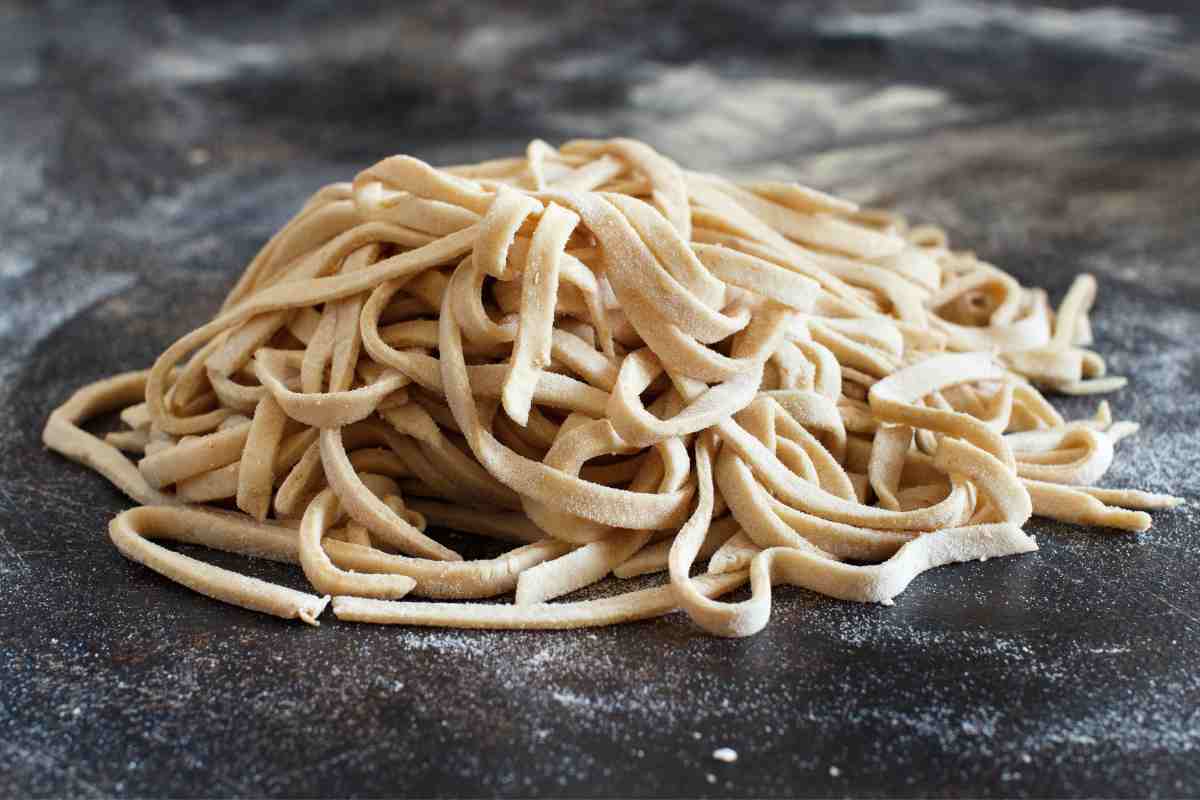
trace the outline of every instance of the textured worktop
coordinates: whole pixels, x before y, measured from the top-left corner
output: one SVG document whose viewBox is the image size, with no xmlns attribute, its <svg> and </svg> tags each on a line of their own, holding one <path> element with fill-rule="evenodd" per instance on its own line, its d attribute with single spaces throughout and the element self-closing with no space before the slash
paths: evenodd
<svg viewBox="0 0 1200 800">
<path fill-rule="evenodd" d="M 250 17 L 242 4 L 94 3 L 0 3 L 0 796 L 423 795 L 1195 795 L 1200 792 L 1200 475 L 1200 15 L 1183 1 L 1093 8 L 927 1 L 780 5 L 696 2 L 652 13 L 629 4 L 264 4 Z M 443 163 L 509 154 L 532 138 L 639 136 L 691 167 L 798 179 L 947 226 L 959 242 L 1059 297 L 1078 270 L 1098 275 L 1097 347 L 1131 386 L 1110 397 L 1116 416 L 1142 422 L 1142 434 L 1121 444 L 1107 484 L 1178 493 L 1190 501 L 1140 537 L 1032 521 L 1041 552 L 927 573 L 889 608 L 848 604 L 783 587 L 767 631 L 748 640 L 711 640 L 678 615 L 622 628 L 563 633 L 466 632 L 283 622 L 209 601 L 119 557 L 104 535 L 109 517 L 129 504 L 100 477 L 41 448 L 40 431 L 48 412 L 85 381 L 145 365 L 175 338 L 208 318 L 255 248 L 316 188 L 396 151 Z M 301 586 L 297 571 L 218 555 L 212 561 Z M 736 764 L 713 760 L 716 747 L 736 749 Z M 1071 414 L 1091 414 L 1095 401 L 1070 401 Z"/>
</svg>

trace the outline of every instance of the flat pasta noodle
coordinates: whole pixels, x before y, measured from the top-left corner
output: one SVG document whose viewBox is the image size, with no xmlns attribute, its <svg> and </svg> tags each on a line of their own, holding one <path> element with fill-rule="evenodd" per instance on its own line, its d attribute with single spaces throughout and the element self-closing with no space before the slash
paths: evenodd
<svg viewBox="0 0 1200 800">
<path fill-rule="evenodd" d="M 1170 495 L 1097 487 L 1137 424 L 1114 418 L 1106 402 L 1091 419 L 1066 421 L 1037 387 L 1072 395 L 1112 391 L 1126 384 L 1090 349 L 1096 279 L 1080 275 L 1055 311 L 1046 293 L 951 245 L 945 232 L 794 184 L 734 181 L 686 170 L 642 142 L 616 139 L 530 144 L 522 156 L 439 169 L 410 156 L 392 156 L 344 182 L 321 188 L 251 261 L 214 319 L 170 345 L 150 368 L 84 386 L 49 416 L 45 445 L 96 470 L 140 505 L 114 518 L 109 535 L 121 554 L 208 597 L 312 625 L 329 602 L 339 620 L 506 629 L 561 629 L 616 624 L 681 610 L 710 634 L 746 637 L 768 624 L 773 585 L 797 586 L 843 600 L 890 604 L 921 572 L 944 564 L 1035 551 L 1038 545 L 1021 528 L 1032 515 L 1132 532 L 1150 527 L 1149 513 L 1181 502 Z M 296 591 L 204 563 L 156 542 L 162 539 L 296 564 L 317 594 Z M 611 596 L 557 600 L 606 580 L 666 572 L 660 586 Z M 469 559 L 437 539 L 441 528 L 509 544 L 501 555 Z M 91 419 L 117 413 L 124 428 L 98 436 L 84 428 Z M 734 603 L 717 599 L 748 583 L 749 597 Z M 460 603 L 507 596 L 514 602 Z"/>
</svg>

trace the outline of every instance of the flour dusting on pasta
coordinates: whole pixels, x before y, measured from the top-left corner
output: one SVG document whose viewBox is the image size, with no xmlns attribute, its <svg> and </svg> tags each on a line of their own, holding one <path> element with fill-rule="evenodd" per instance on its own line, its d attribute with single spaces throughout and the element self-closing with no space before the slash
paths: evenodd
<svg viewBox="0 0 1200 800">
<path fill-rule="evenodd" d="M 1150 511 L 1179 504 L 1173 496 L 1097 487 L 1136 423 L 1113 419 L 1106 402 L 1088 419 L 1066 421 L 1041 392 L 1097 395 L 1126 385 L 1089 346 L 1096 280 L 1081 275 L 1058 304 L 975 255 L 950 248 L 946 233 L 788 182 L 740 183 L 683 168 L 638 141 L 531 142 L 523 156 L 439 169 L 407 156 L 392 157 L 317 193 L 250 263 L 215 319 L 172 344 L 151 368 L 85 386 L 51 415 L 43 435 L 47 446 L 98 471 L 141 505 L 115 517 L 109 535 L 122 554 L 211 598 L 315 625 L 328 604 L 339 619 L 394 624 L 484 628 L 575 628 L 644 619 L 680 609 L 711 634 L 745 637 L 767 625 L 773 584 L 800 586 L 840 599 L 890 604 L 921 571 L 951 563 L 1031 552 L 1038 546 L 1021 528 L 1032 515 L 1126 531 L 1146 530 Z M 315 592 L 297 591 L 211 565 L 156 543 L 163 539 L 298 564 Z M 467 560 L 432 534 L 449 528 L 513 545 L 495 559 Z M 598 581 L 666 572 L 665 583 L 598 599 L 553 602 Z M 124 427 L 100 439 L 80 427 L 89 418 L 118 411 Z M 717 599 L 747 584 L 751 593 L 738 603 Z M 512 594 L 512 602 L 458 603 Z"/>
</svg>

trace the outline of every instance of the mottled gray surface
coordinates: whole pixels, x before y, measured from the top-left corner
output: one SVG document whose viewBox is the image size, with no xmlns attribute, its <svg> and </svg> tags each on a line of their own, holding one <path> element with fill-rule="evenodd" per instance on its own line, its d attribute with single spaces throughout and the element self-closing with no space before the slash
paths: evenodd
<svg viewBox="0 0 1200 800">
<path fill-rule="evenodd" d="M 0 3 L 0 602 L 0 795 L 731 795 L 1200 795 L 1200 587 L 1200 477 L 1200 269 L 1200 17 L 1192 3 L 1022 5 L 878 1 L 786 6 L 696 2 L 650 12 L 621 4 L 465 5 L 267 3 L 252 17 L 235 4 Z M 779 590 L 770 628 L 748 641 L 706 639 L 680 617 L 589 633 L 459 633 L 325 623 L 315 630 L 215 604 L 120 558 L 103 536 L 109 517 L 128 503 L 99 477 L 40 448 L 39 432 L 49 410 L 85 381 L 146 364 L 174 338 L 207 318 L 254 249 L 315 188 L 387 154 L 406 151 L 439 163 L 507 154 L 535 135 L 552 140 L 619 133 L 642 137 L 690 166 L 798 178 L 949 226 L 960 241 L 1058 297 L 1078 270 L 1098 275 L 1097 346 L 1132 385 L 1111 398 L 1116 413 L 1143 423 L 1142 435 L 1121 445 L 1109 483 L 1184 494 L 1191 502 L 1139 537 L 1032 522 L 1043 548 L 1034 555 L 944 569 L 923 577 L 891 608 L 840 603 L 798 590 Z M 300 586 L 294 571 L 253 563 L 250 572 Z M 740 753 L 734 765 L 710 758 L 723 745 Z"/>
</svg>

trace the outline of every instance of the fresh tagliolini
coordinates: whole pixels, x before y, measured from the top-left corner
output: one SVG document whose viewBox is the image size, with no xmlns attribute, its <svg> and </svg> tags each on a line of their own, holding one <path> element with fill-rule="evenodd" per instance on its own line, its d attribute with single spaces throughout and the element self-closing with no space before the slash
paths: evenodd
<svg viewBox="0 0 1200 800">
<path fill-rule="evenodd" d="M 754 634 L 768 623 L 773 584 L 795 585 L 845 600 L 890 604 L 920 572 L 940 565 L 1035 551 L 1036 541 L 1021 529 L 1032 515 L 1125 531 L 1146 530 L 1150 511 L 1176 505 L 1177 497 L 1097 487 L 1134 422 L 1114 421 L 1105 402 L 1092 418 L 1066 422 L 1037 388 L 1068 394 L 1100 393 L 1125 385 L 1088 346 L 1095 279 L 1079 276 L 1058 306 L 989 263 L 949 247 L 944 232 L 791 183 L 740 183 L 682 168 L 641 142 L 621 140 L 530 144 L 524 156 L 439 169 L 407 156 L 395 156 L 317 193 L 250 263 L 214 320 L 174 342 L 148 371 L 123 374 L 82 389 L 51 415 L 43 436 L 47 446 L 100 472 L 141 505 L 116 516 L 109 536 L 123 555 L 214 599 L 314 625 L 328 603 L 339 620 L 480 628 L 567 628 L 613 624 L 683 610 L 704 630 L 727 637 Z M 302 592 L 222 569 L 156 543 L 166 539 L 299 565 L 315 593 Z M 430 533 L 450 529 L 513 543 L 499 558 L 467 561 Z M 604 579 L 667 572 L 661 586 L 582 601 L 553 601 Z M 118 411 L 125 428 L 99 439 L 81 427 L 87 419 Z M 749 582 L 748 600 L 718 600 Z M 457 603 L 512 594 L 512 602 Z"/>
</svg>

